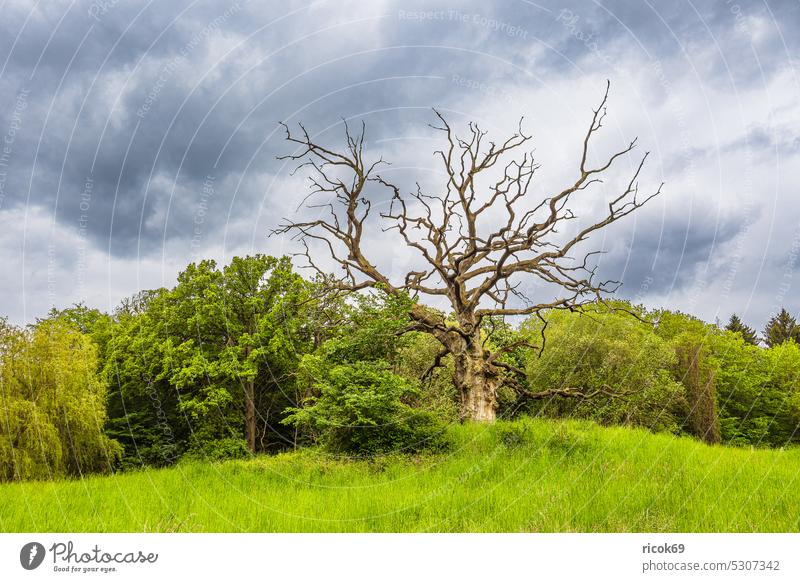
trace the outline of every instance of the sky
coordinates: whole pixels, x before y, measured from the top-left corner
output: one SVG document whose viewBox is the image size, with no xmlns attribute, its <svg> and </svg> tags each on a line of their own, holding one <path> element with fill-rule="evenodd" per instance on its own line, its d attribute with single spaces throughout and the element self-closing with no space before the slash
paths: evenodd
<svg viewBox="0 0 800 582">
<path fill-rule="evenodd" d="M 579 208 L 589 217 L 614 193 L 645 151 L 651 152 L 640 180 L 643 191 L 665 186 L 651 203 L 586 243 L 602 251 L 597 268 L 604 278 L 623 281 L 618 295 L 652 307 L 666 307 L 725 322 L 734 311 L 758 330 L 781 305 L 800 314 L 800 274 L 796 274 L 800 237 L 800 1 L 776 1 L 480 2 L 338 1 L 140 2 L 110 0 L 41 2 L 5 0 L 0 25 L 0 313 L 18 324 L 31 323 L 51 309 L 79 302 L 108 311 L 139 290 L 172 285 L 184 265 L 208 257 L 224 263 L 233 256 L 259 252 L 280 255 L 300 250 L 290 238 L 267 235 L 285 217 L 293 217 L 307 189 L 306 177 L 280 156 L 293 152 L 278 123 L 302 123 L 320 143 L 342 145 L 344 123 L 365 124 L 367 155 L 388 159 L 401 186 L 435 188 L 442 174 L 433 152 L 442 146 L 439 133 L 430 128 L 434 106 L 460 132 L 473 120 L 499 140 L 515 130 L 521 117 L 541 165 L 530 200 L 574 181 L 582 136 L 609 80 L 608 118 L 590 153 L 596 161 L 638 136 L 638 147 Z M 415 257 L 375 223 L 365 245 L 374 261 L 396 277 L 413 268 Z"/>
</svg>

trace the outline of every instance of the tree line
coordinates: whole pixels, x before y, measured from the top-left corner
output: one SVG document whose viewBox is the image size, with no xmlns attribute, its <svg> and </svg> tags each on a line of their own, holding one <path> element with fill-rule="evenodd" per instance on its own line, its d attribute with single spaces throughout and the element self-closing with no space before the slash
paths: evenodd
<svg viewBox="0 0 800 582">
<path fill-rule="evenodd" d="M 446 425 L 466 420 L 454 378 L 456 363 L 429 333 L 408 330 L 413 299 L 407 295 L 372 292 L 344 295 L 332 292 L 325 281 L 304 279 L 293 270 L 290 259 L 259 255 L 235 258 L 220 269 L 213 260 L 193 263 L 180 273 L 175 287 L 140 292 L 109 314 L 80 305 L 56 311 L 24 330 L 3 322 L 0 328 L 0 479 L 42 479 L 140 467 L 170 465 L 182 458 L 224 459 L 319 445 L 336 454 L 363 456 L 399 451 L 408 453 L 447 447 Z M 712 444 L 780 447 L 800 443 L 800 350 L 792 317 L 778 314 L 766 328 L 772 332 L 763 348 L 739 328 L 736 317 L 725 329 L 679 312 L 651 310 L 620 301 L 590 303 L 578 311 L 553 309 L 514 326 L 499 318 L 487 319 L 481 332 L 487 350 L 501 353 L 502 362 L 524 371 L 517 384 L 498 388 L 497 413 L 502 418 L 530 415 L 588 418 L 607 425 L 629 425 L 694 436 Z M 544 340 L 544 350 L 529 350 L 526 345 Z M 436 314 L 450 322 L 450 313 Z"/>
<path fill-rule="evenodd" d="M 355 134 L 344 121 L 344 147 L 325 145 L 303 127 L 284 126 L 292 160 L 308 175 L 311 189 L 295 219 L 282 222 L 271 234 L 291 236 L 302 248 L 298 254 L 315 275 L 311 281 L 296 274 L 290 257 L 240 256 L 220 268 L 213 260 L 188 265 L 173 288 L 141 292 L 108 314 L 81 306 L 54 312 L 30 329 L 2 328 L 3 426 L 0 433 L 0 460 L 4 479 L 80 473 L 102 469 L 168 465 L 183 457 L 226 458 L 316 444 L 338 454 L 361 455 L 444 447 L 448 423 L 529 414 L 585 417 L 609 424 L 628 424 L 692 435 L 711 443 L 783 446 L 797 442 L 797 324 L 783 311 L 766 326 L 763 350 L 754 331 L 733 317 L 726 331 L 680 313 L 653 311 L 607 298 L 620 283 L 597 280 L 596 253 L 587 242 L 595 233 L 633 213 L 662 191 L 660 185 L 646 192 L 638 184 L 648 153 L 641 154 L 622 181 L 615 167 L 637 147 L 636 139 L 609 155 L 599 156 L 590 147 L 605 121 L 608 86 L 584 133 L 572 178 L 561 188 L 538 198 L 530 186 L 540 168 L 522 124 L 506 139 L 494 141 L 474 122 L 461 134 L 436 110 L 433 128 L 443 139 L 435 154 L 443 183 L 406 193 L 390 179 L 388 163 L 366 152 L 365 125 Z M 383 270 L 368 241 L 391 235 L 417 257 L 415 266 L 400 274 Z M 579 199 L 592 193 L 601 211 L 578 220 Z M 426 297 L 448 306 L 444 311 L 425 304 Z M 19 423 L 27 415 L 36 422 Z"/>
</svg>

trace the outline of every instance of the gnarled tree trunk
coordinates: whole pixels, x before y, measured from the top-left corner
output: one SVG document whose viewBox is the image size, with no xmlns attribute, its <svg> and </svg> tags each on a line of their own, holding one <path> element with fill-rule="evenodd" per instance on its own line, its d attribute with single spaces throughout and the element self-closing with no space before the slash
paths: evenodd
<svg viewBox="0 0 800 582">
<path fill-rule="evenodd" d="M 464 356 L 455 358 L 455 366 L 454 381 L 461 395 L 461 413 L 462 419 L 483 422 L 494 422 L 496 418 L 496 396 L 499 379 L 488 370 L 483 357 L 475 357 L 472 353 Z"/>
<path fill-rule="evenodd" d="M 478 328 L 472 326 L 472 322 L 468 322 L 467 326 L 472 327 L 472 333 L 466 336 L 462 336 L 457 339 L 457 346 L 449 346 L 454 356 L 454 382 L 461 396 L 461 416 L 463 420 L 470 420 L 482 422 L 493 422 L 496 418 L 496 393 L 501 379 L 488 361 L 489 353 L 484 349 Z"/>
<path fill-rule="evenodd" d="M 418 324 L 416 328 L 429 332 L 437 338 L 444 348 L 444 353 L 452 355 L 454 363 L 453 381 L 460 394 L 461 419 L 483 422 L 493 422 L 496 418 L 496 394 L 503 377 L 497 367 L 491 363 L 491 353 L 484 348 L 480 328 L 472 310 L 460 313 L 458 326 L 454 326 L 445 321 L 442 316 L 419 304 L 414 304 L 409 315 Z"/>
</svg>

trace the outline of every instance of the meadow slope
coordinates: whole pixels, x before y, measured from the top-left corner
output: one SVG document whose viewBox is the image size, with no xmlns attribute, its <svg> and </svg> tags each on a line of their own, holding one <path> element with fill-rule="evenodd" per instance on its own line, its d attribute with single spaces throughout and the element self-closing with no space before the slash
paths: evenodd
<svg viewBox="0 0 800 582">
<path fill-rule="evenodd" d="M 586 422 L 527 419 L 490 425 L 451 426 L 449 452 L 412 458 L 397 456 L 368 460 L 337 460 L 315 449 L 222 463 L 184 462 L 175 467 L 66 481 L 20 483 L 0 485 L 0 530 L 7 532 L 33 531 L 124 532 L 407 532 L 563 532 L 696 531 L 701 532 L 800 531 L 800 450 L 756 450 L 706 446 L 694 440 L 624 428 L 605 428 Z"/>
</svg>

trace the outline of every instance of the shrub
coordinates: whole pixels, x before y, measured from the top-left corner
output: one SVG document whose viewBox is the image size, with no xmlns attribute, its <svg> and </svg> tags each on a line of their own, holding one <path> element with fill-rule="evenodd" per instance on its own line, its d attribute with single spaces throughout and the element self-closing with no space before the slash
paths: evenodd
<svg viewBox="0 0 800 582">
<path fill-rule="evenodd" d="M 501 421 L 497 425 L 495 429 L 499 442 L 508 448 L 518 448 L 524 446 L 528 446 L 534 440 L 535 436 L 533 429 L 528 419 L 524 419 L 513 423 Z"/>
<path fill-rule="evenodd" d="M 441 366 L 431 370 L 437 354 L 441 349 L 441 344 L 429 334 L 413 332 L 406 335 L 405 344 L 397 350 L 397 362 L 393 371 L 412 382 L 419 382 L 419 395 L 412 400 L 415 407 L 425 409 L 447 422 L 458 422 L 459 416 L 458 394 L 452 379 L 453 373 L 453 357 L 448 356 L 442 360 Z"/>
<path fill-rule="evenodd" d="M 243 458 L 251 455 L 246 442 L 243 438 L 231 437 L 214 439 L 200 438 L 195 446 L 189 449 L 185 456 L 188 458 L 209 461 L 217 461 Z"/>
<path fill-rule="evenodd" d="M 431 412 L 412 408 L 408 403 L 419 396 L 419 390 L 413 382 L 389 371 L 387 364 L 379 362 L 362 362 L 338 365 L 326 369 L 318 358 L 306 358 L 305 367 L 319 374 L 314 385 L 315 396 L 310 398 L 305 407 L 288 409 L 289 416 L 282 422 L 305 428 L 313 438 L 334 453 L 369 455 L 396 451 L 414 452 L 442 446 L 443 423 Z"/>
</svg>

